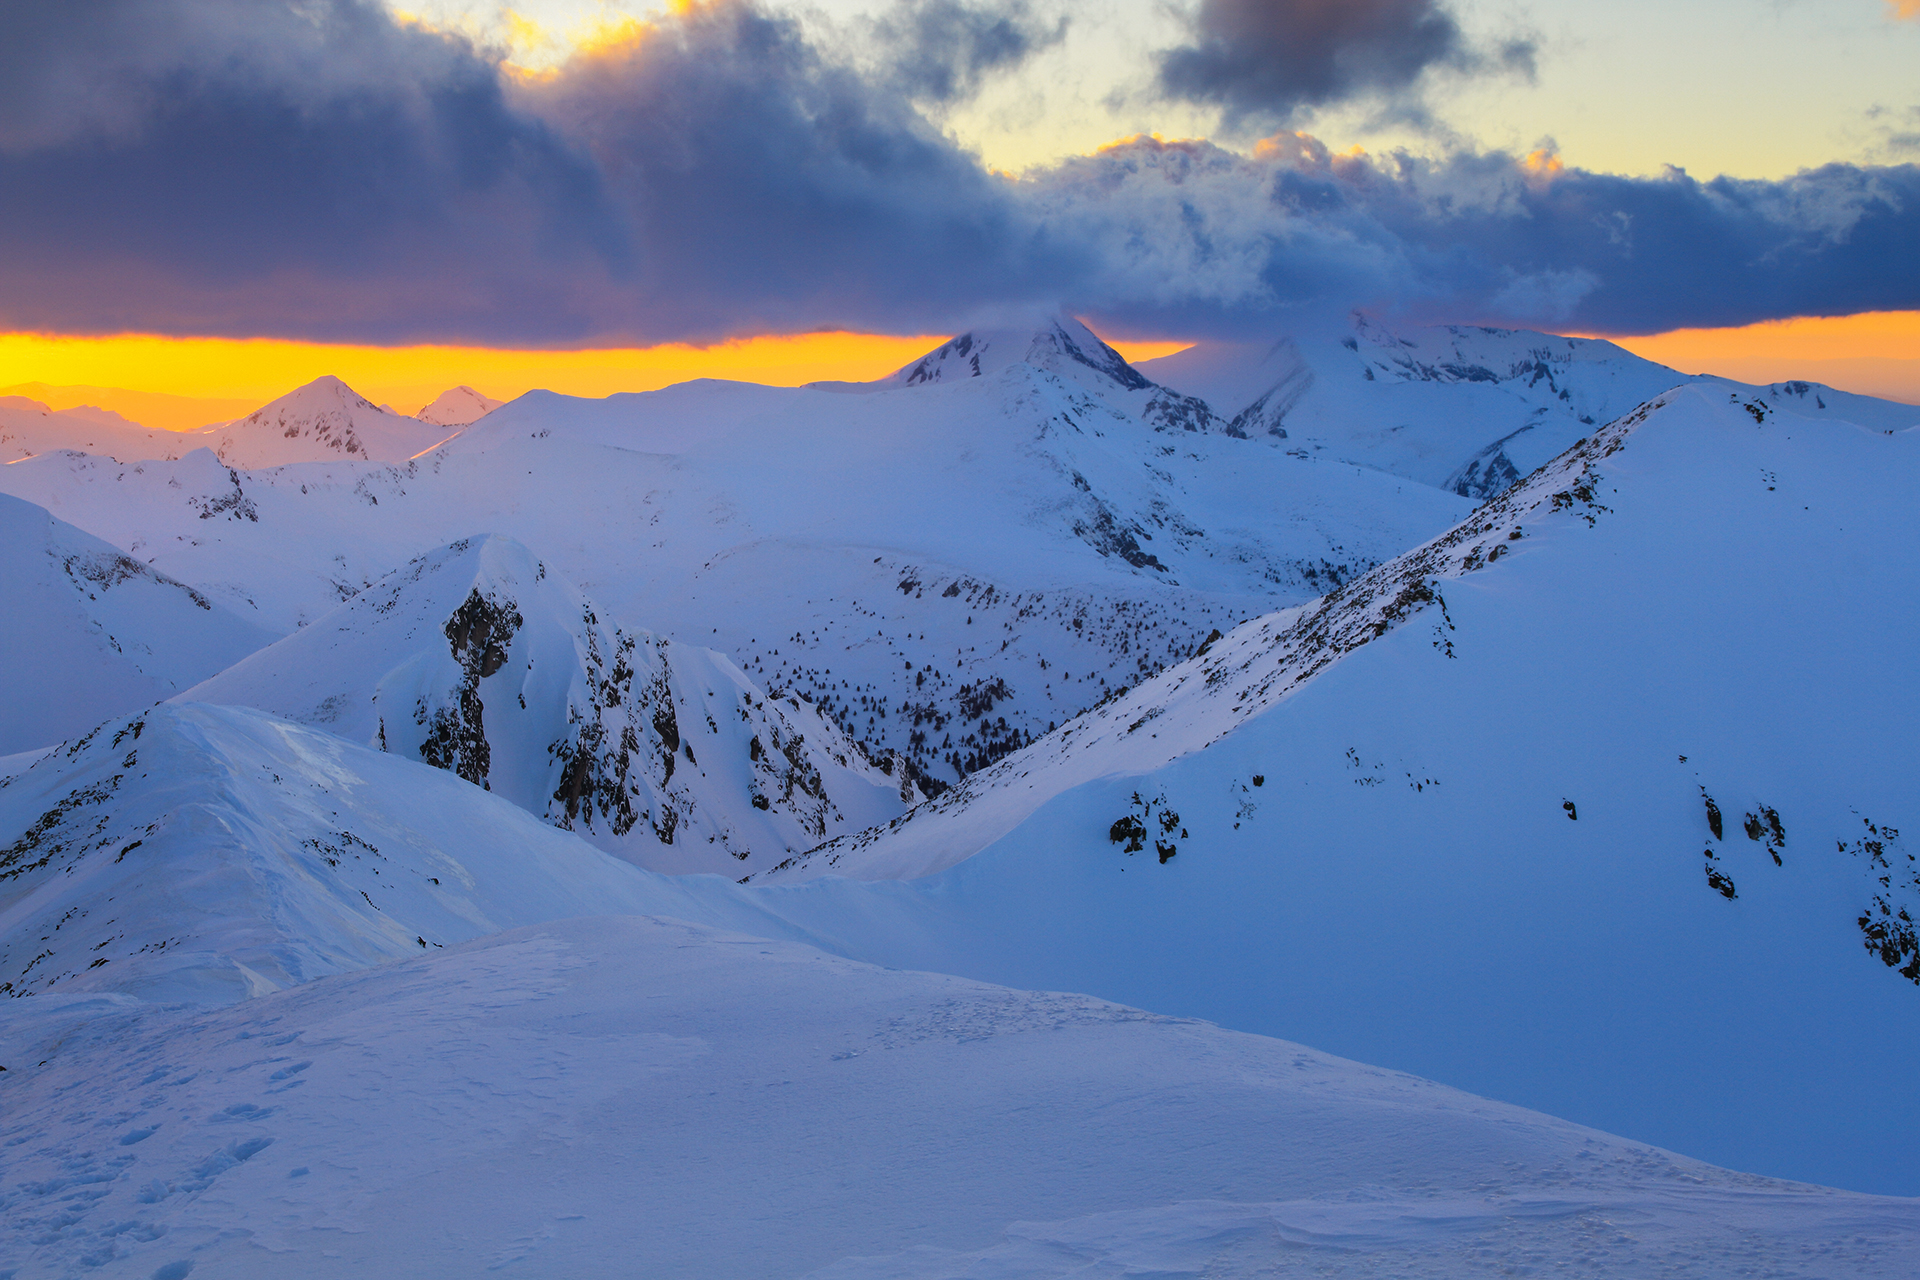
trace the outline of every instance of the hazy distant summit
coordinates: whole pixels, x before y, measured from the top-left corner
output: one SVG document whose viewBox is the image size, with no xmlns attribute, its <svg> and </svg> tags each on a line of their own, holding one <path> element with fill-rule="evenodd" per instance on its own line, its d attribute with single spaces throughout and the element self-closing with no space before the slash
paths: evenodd
<svg viewBox="0 0 1920 1280">
<path fill-rule="evenodd" d="M 420 421 L 440 426 L 465 427 L 505 403 L 488 397 L 465 384 L 444 392 L 414 415 Z"/>
</svg>

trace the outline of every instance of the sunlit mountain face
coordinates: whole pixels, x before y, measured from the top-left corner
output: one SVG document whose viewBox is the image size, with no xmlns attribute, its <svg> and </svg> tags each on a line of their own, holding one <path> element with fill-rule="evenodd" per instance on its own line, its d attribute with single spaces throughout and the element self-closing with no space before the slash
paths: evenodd
<svg viewBox="0 0 1920 1280">
<path fill-rule="evenodd" d="M 1434 0 L 1125 0 L 704 0 L 668 5 L 119 0 L 14 8 L 0 67 L 0 1126 L 0 1278 L 399 1275 L 886 1277 L 1910 1276 L 1919 1271 L 1920 848 L 1913 847 L 1920 274 L 1911 5 L 1485 7 Z"/>
</svg>

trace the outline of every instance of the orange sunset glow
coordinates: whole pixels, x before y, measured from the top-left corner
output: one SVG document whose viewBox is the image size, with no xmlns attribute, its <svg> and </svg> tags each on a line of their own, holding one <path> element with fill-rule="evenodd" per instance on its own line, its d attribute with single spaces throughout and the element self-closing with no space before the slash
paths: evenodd
<svg viewBox="0 0 1920 1280">
<path fill-rule="evenodd" d="M 792 386 L 814 381 L 863 381 L 883 376 L 944 340 L 945 334 L 897 335 L 828 332 L 750 337 L 705 347 L 682 344 L 578 350 L 504 349 L 433 345 L 393 347 L 295 342 L 275 339 L 185 338 L 135 334 L 96 336 L 18 333 L 0 335 L 0 394 L 25 395 L 59 409 L 88 404 L 113 410 L 146 426 L 182 431 L 231 418 L 326 373 L 339 376 L 369 398 L 411 413 L 451 386 L 468 385 L 503 401 L 537 388 L 585 397 L 651 390 L 702 377 Z M 1815 381 L 1856 393 L 1920 403 L 1920 312 L 1904 311 L 1837 317 L 1806 317 L 1733 328 L 1684 330 L 1612 339 L 1634 353 L 1690 374 L 1714 374 L 1748 382 Z M 1181 351 L 1188 341 L 1111 342 L 1131 362 Z"/>
<path fill-rule="evenodd" d="M 384 346 L 305 343 L 272 339 L 184 338 L 136 334 L 93 336 L 22 333 L 0 334 L 0 394 L 25 395 L 59 409 L 85 404 L 107 408 L 150 427 L 184 431 L 231 418 L 325 374 L 337 376 L 374 401 L 410 414 L 453 385 L 467 385 L 503 401 L 537 388 L 586 398 L 649 390 L 704 377 L 792 387 L 813 381 L 861 381 L 884 376 L 946 339 L 944 334 L 908 336 L 826 332 L 752 337 L 704 347 L 681 344 L 590 350 L 519 350 L 448 346 Z M 1188 343 L 1163 341 L 1113 344 L 1131 361 L 1171 354 Z"/>
<path fill-rule="evenodd" d="M 1846 391 L 1920 404 L 1920 311 L 1866 313 L 1839 317 L 1801 317 L 1734 328 L 1677 330 L 1662 334 L 1613 339 L 1636 354 L 1685 372 L 1714 374 L 1752 383 L 1771 383 L 1792 380 L 1820 382 Z"/>
</svg>

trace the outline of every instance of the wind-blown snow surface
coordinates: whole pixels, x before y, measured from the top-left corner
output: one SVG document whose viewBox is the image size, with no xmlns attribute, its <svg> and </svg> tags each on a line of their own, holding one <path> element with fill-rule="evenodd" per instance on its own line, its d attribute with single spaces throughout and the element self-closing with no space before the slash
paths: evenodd
<svg viewBox="0 0 1920 1280">
<path fill-rule="evenodd" d="M 790 1277 L 1502 1276 L 1538 1269 L 1589 1276 L 1907 1276 L 1920 1262 L 1920 1206 L 1738 1176 L 1579 1127 L 1291 1045 L 1068 995 L 1030 993 L 844 961 L 810 948 L 660 919 L 597 919 L 534 927 L 205 1013 L 100 1006 L 76 1026 L 71 1008 L 2 1023 L 5 1175 L 0 1262 L 19 1276 L 316 1277 L 367 1275 Z"/>
<path fill-rule="evenodd" d="M 446 441 L 457 428 L 396 414 L 365 399 L 336 377 L 326 375 L 221 428 L 205 433 L 206 442 L 226 465 L 246 470 L 302 462 L 348 458 L 392 463 L 401 462 Z"/>
<path fill-rule="evenodd" d="M 949 782 L 1041 735 L 1115 689 L 1186 655 L 1212 630 L 1314 595 L 1445 529 L 1472 508 L 1466 499 L 1373 470 L 1316 460 L 1146 413 L 1161 393 L 1124 365 L 1066 355 L 1098 341 L 1055 326 L 1028 334 L 1024 354 L 979 377 L 834 389 L 787 389 L 707 382 L 593 402 L 534 392 L 490 414 L 443 448 L 397 467 L 346 461 L 235 472 L 198 453 L 174 463 L 121 467 L 96 459 L 34 459 L 0 471 L 0 484 L 96 531 L 209 593 L 290 632 L 430 548 L 485 529 L 520 540 L 617 617 L 641 620 L 667 637 L 724 651 L 770 692 L 801 691 L 876 757 L 897 750 L 921 773 Z"/>
<path fill-rule="evenodd" d="M 770 698 L 720 653 L 620 628 L 516 541 L 490 536 L 460 541 L 422 556 L 305 628 L 180 695 L 179 701 L 247 705 L 446 769 L 607 850 L 656 870 L 741 875 L 759 871 L 835 835 L 892 819 L 917 795 L 906 780 L 875 766 L 809 703 Z"/>
<path fill-rule="evenodd" d="M 1920 432 L 1871 431 L 1708 387 L 1681 389 L 1601 433 L 1452 534 L 1358 581 L 1321 607 L 1266 617 L 881 832 L 840 841 L 784 873 L 899 876 L 951 869 L 887 890 L 925 933 L 862 955 L 1029 986 L 1068 988 L 1304 1040 L 1733 1165 L 1857 1187 L 1920 1191 L 1920 1112 L 1910 1068 L 1920 1053 L 1916 871 L 1914 778 L 1920 775 L 1920 680 L 1911 661 L 1920 588 Z"/>
<path fill-rule="evenodd" d="M 0 494 L 0 663 L 7 689 L 0 701 L 0 756 L 51 745 L 84 732 L 106 718 L 164 699 L 271 641 L 272 636 L 229 612 L 198 592 L 29 503 Z"/>
</svg>

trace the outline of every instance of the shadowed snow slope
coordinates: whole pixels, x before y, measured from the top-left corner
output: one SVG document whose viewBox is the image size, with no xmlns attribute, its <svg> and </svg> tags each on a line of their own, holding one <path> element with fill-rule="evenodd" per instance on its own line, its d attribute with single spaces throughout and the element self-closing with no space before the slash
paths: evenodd
<svg viewBox="0 0 1920 1280">
<path fill-rule="evenodd" d="M 600 847 L 655 870 L 740 875 L 765 868 L 841 832 L 881 823 L 903 812 L 902 782 L 869 764 L 833 724 L 800 699 L 772 700 L 721 654 L 618 627 L 516 541 L 492 536 L 461 540 L 420 557 L 310 625 L 181 695 L 179 700 L 251 706 L 452 771 L 560 827 L 577 831 Z"/>
<path fill-rule="evenodd" d="M 1920 1112 L 1909 1065 L 1920 1057 L 1920 888 L 1914 777 L 1920 777 L 1920 679 L 1911 660 L 1920 594 L 1920 432 L 1870 431 L 1707 387 L 1680 389 L 1595 436 L 1449 535 L 1366 576 L 1318 606 L 1263 618 L 884 829 L 837 841 L 778 875 L 927 876 L 894 889 L 925 937 L 867 957 L 1027 985 L 1078 990 L 1308 1041 L 1733 1165 L 1860 1187 L 1920 1191 Z"/>
<path fill-rule="evenodd" d="M 236 617 L 201 594 L 29 503 L 0 495 L 0 668 L 5 671 L 6 693 L 0 700 L 0 756 L 49 745 L 89 730 L 105 718 L 161 700 L 267 643 L 272 635 Z"/>
<path fill-rule="evenodd" d="M 337 378 L 327 375 L 279 398 L 244 417 L 206 434 L 206 440 L 224 463 L 237 468 L 252 469 L 294 463 L 348 458 L 390 463 L 401 462 L 446 440 L 457 428 L 400 415 L 370 403 Z"/>
<path fill-rule="evenodd" d="M 0 784 L 0 957 L 0 993 L 15 998 L 114 992 L 155 1000 L 222 1003 L 532 922 L 609 911 L 663 913 L 780 933 L 786 928 L 747 905 L 747 891 L 713 878 L 667 879 L 636 870 L 450 775 L 245 709 L 192 704 L 162 706 L 114 722 Z"/>
<path fill-rule="evenodd" d="M 207 1013 L 102 1007 L 76 1027 L 56 1008 L 0 1021 L 0 1132 L 7 1145 L 0 1264 L 23 1279 L 76 1274 L 216 1280 L 424 1275 L 900 1278 L 1504 1276 L 1537 1270 L 1601 1277 L 1908 1277 L 1920 1263 L 1920 1206 L 1729 1174 L 1570 1124 L 1279 1042 L 1069 995 L 1031 993 L 849 962 L 791 942 L 767 942 L 666 919 L 604 918 L 538 926 Z"/>
</svg>

